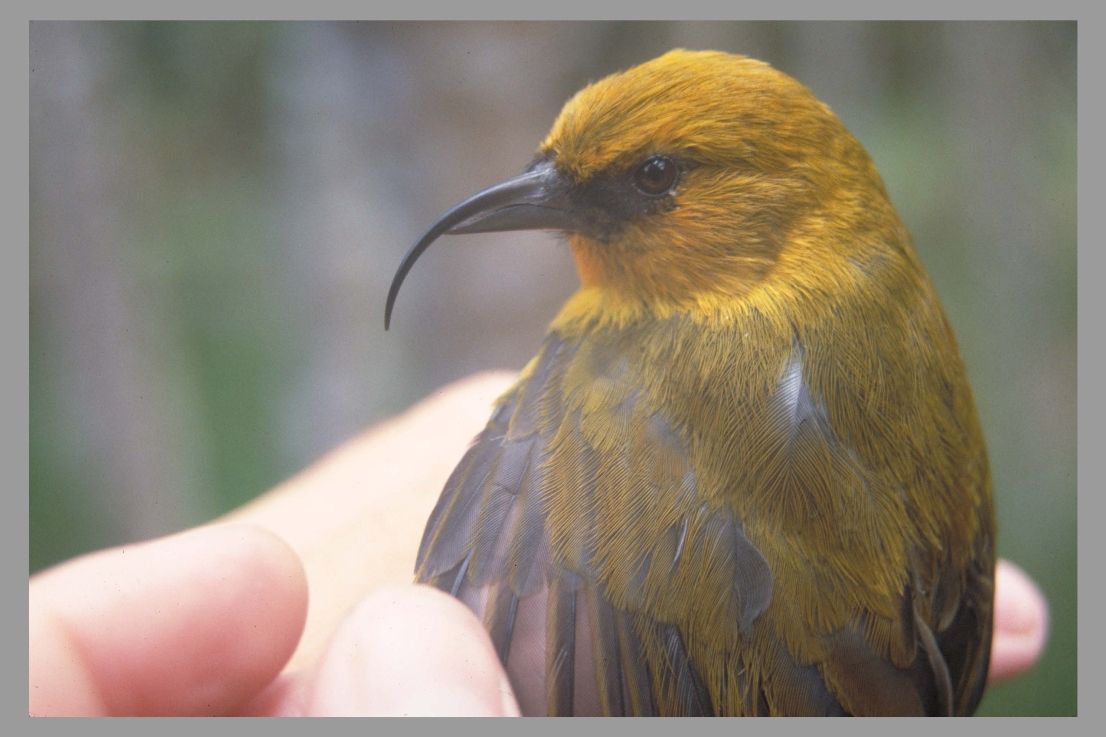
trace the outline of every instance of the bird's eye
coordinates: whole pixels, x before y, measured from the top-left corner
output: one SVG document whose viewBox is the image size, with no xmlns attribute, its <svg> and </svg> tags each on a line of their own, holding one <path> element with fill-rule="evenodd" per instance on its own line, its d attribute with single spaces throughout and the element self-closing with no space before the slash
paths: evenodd
<svg viewBox="0 0 1106 737">
<path fill-rule="evenodd" d="M 676 182 L 678 174 L 678 166 L 673 160 L 664 156 L 652 156 L 639 166 L 633 174 L 633 181 L 636 188 L 646 195 L 657 196 L 667 193 L 672 189 Z"/>
</svg>

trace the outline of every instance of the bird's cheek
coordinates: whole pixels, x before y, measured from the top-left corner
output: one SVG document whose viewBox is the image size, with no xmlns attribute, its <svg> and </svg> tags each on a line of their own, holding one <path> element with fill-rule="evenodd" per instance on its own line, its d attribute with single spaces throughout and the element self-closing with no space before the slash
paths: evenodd
<svg viewBox="0 0 1106 737">
<path fill-rule="evenodd" d="M 587 287 L 599 286 L 606 282 L 607 270 L 604 266 L 604 260 L 599 251 L 600 245 L 585 236 L 573 233 L 569 238 L 570 249 L 575 262 L 582 286 Z"/>
</svg>

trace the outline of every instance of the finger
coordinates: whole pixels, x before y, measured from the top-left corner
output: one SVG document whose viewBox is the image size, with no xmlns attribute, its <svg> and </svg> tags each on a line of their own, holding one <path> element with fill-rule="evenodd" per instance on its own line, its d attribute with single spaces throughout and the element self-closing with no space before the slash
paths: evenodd
<svg viewBox="0 0 1106 737">
<path fill-rule="evenodd" d="M 322 715 L 518 716 L 519 711 L 508 680 L 484 627 L 462 603 L 430 587 L 408 585 L 384 588 L 366 597 L 337 630 L 317 665 L 306 674 L 299 689 L 283 689 L 283 704 L 277 705 L 276 712 Z"/>
<path fill-rule="evenodd" d="M 279 672 L 297 644 L 306 614 L 307 592 L 303 568 L 292 549 L 271 533 L 247 526 L 227 525 L 201 528 L 154 541 L 106 550 L 72 561 L 33 577 L 29 597 L 30 639 L 30 713 L 46 715 L 189 715 L 226 713 L 266 686 Z"/>
<path fill-rule="evenodd" d="M 1025 672 L 1040 658 L 1048 638 L 1048 608 L 1046 599 L 1035 583 L 1021 568 L 1006 560 L 999 560 L 996 567 L 995 584 L 994 631 L 989 679 L 992 683 L 1012 678 Z"/>
<path fill-rule="evenodd" d="M 516 377 L 503 371 L 475 375 L 451 384 L 399 416 L 377 426 L 340 447 L 302 473 L 224 519 L 261 525 L 288 541 L 304 562 L 311 588 L 311 605 L 304 635 L 289 668 L 301 668 L 315 661 L 340 621 L 369 592 L 382 586 L 412 582 L 415 558 L 422 531 L 445 482 L 472 439 L 486 423 L 494 401 Z"/>
</svg>

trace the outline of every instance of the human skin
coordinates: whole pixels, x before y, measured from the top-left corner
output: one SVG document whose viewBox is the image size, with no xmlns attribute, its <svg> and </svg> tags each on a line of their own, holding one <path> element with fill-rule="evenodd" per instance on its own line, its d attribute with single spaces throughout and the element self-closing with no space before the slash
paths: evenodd
<svg viewBox="0 0 1106 737">
<path fill-rule="evenodd" d="M 487 418 L 491 402 L 509 386 L 515 375 L 500 372 L 475 375 L 439 390 L 412 409 L 363 433 L 255 501 L 208 525 L 154 541 L 105 550 L 64 563 L 31 578 L 29 597 L 30 639 L 29 712 L 36 715 L 511 715 L 519 713 L 510 686 L 481 623 L 460 603 L 438 591 L 410 583 L 422 528 L 450 471 Z M 991 682 L 1014 678 L 1038 660 L 1047 636 L 1047 604 L 1037 587 L 1016 565 L 998 562 Z"/>
</svg>

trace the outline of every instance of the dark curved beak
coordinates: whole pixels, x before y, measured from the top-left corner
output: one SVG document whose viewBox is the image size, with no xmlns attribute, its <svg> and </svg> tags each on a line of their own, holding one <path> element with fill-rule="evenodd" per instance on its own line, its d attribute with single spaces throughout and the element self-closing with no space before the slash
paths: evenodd
<svg viewBox="0 0 1106 737">
<path fill-rule="evenodd" d="M 411 268 L 424 251 L 442 234 L 461 234 L 521 230 L 549 229 L 572 230 L 578 226 L 569 199 L 570 185 L 556 170 L 551 161 L 542 161 L 520 176 L 498 183 L 470 197 L 443 214 L 435 224 L 418 240 L 405 256 L 393 278 L 386 301 L 385 318 L 385 330 L 389 327 L 392 310 L 401 285 Z"/>
</svg>

